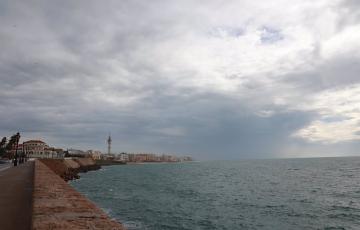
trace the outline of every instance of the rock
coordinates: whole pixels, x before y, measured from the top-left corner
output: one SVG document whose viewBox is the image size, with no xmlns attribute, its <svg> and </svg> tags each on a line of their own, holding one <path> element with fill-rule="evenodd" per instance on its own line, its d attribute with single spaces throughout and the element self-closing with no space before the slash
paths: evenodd
<svg viewBox="0 0 360 230">
<path fill-rule="evenodd" d="M 72 159 L 40 159 L 40 161 L 62 178 L 66 181 L 77 179 L 81 178 L 78 174 L 81 172 L 85 172 L 93 170 L 97 170 L 101 168 L 101 166 L 97 165 L 95 161 L 90 158 L 76 158 Z"/>
</svg>

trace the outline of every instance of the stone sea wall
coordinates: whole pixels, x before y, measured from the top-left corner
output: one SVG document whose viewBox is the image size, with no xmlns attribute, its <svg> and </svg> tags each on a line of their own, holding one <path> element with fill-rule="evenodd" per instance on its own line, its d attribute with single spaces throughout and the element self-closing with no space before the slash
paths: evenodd
<svg viewBox="0 0 360 230">
<path fill-rule="evenodd" d="M 100 209 L 68 184 L 64 179 L 69 177 L 68 169 L 75 169 L 77 171 L 86 170 L 82 167 L 86 166 L 93 167 L 90 160 L 82 160 L 78 161 L 74 160 L 47 160 L 43 161 L 35 160 L 35 166 L 33 204 L 33 219 L 32 224 L 34 230 L 55 229 L 53 230 L 68 229 L 76 230 L 85 229 L 98 229 L 121 230 L 125 228 L 116 221 L 111 219 Z M 52 166 L 51 170 L 47 165 Z"/>
<path fill-rule="evenodd" d="M 75 158 L 73 159 L 41 159 L 40 161 L 43 163 L 58 175 L 66 181 L 76 179 L 80 178 L 79 177 L 78 173 L 82 172 L 86 172 L 92 170 L 96 170 L 100 169 L 101 166 L 97 165 L 95 161 L 90 158 Z"/>
</svg>

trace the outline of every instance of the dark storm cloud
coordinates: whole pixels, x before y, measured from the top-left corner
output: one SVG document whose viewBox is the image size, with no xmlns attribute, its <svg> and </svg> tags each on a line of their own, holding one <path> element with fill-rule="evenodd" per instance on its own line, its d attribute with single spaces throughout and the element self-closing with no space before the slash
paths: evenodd
<svg viewBox="0 0 360 230">
<path fill-rule="evenodd" d="M 287 75 L 283 76 L 283 81 L 288 83 L 292 85 L 295 85 L 305 92 L 310 93 L 315 93 L 320 91 L 338 87 L 346 86 L 355 84 L 360 83 L 360 78 L 359 80 L 358 74 L 360 70 L 360 60 L 355 58 L 336 58 L 320 65 L 314 70 L 303 72 L 298 73 L 294 73 Z"/>
</svg>

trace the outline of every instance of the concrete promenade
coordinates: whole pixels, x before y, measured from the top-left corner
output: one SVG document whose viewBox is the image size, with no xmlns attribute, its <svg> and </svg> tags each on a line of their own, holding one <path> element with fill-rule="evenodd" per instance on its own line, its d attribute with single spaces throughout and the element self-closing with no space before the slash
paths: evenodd
<svg viewBox="0 0 360 230">
<path fill-rule="evenodd" d="M 11 230 L 15 229 L 20 230 L 27 230 L 31 229 L 32 219 L 32 201 L 34 174 L 34 162 L 28 162 L 17 167 L 12 167 L 0 171 L 0 230 Z"/>
<path fill-rule="evenodd" d="M 46 230 L 50 229 L 54 230 L 71 229 L 71 230 L 90 229 L 123 230 L 124 228 L 121 224 L 111 219 L 99 208 L 74 189 L 45 165 L 39 161 L 35 161 L 35 168 L 34 194 L 33 225 L 33 230 Z"/>
<path fill-rule="evenodd" d="M 44 164 L 38 160 L 34 161 L 28 162 L 17 167 L 2 164 L 0 172 L 0 230 L 46 230 L 50 229 L 55 230 L 76 230 L 89 229 L 124 230 L 124 227 L 116 221 L 109 218 L 103 211 L 73 188 Z"/>
</svg>

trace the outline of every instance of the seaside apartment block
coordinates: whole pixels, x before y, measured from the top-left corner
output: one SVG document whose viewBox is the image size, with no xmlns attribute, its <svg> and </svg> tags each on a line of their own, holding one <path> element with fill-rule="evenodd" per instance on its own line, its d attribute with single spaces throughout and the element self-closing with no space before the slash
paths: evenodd
<svg viewBox="0 0 360 230">
<path fill-rule="evenodd" d="M 164 155 L 166 154 L 159 155 L 151 153 L 121 153 L 118 158 L 119 159 L 122 161 L 127 162 L 175 162 L 188 161 L 192 161 L 192 158 L 190 157 L 178 157 L 171 155 Z"/>
</svg>

